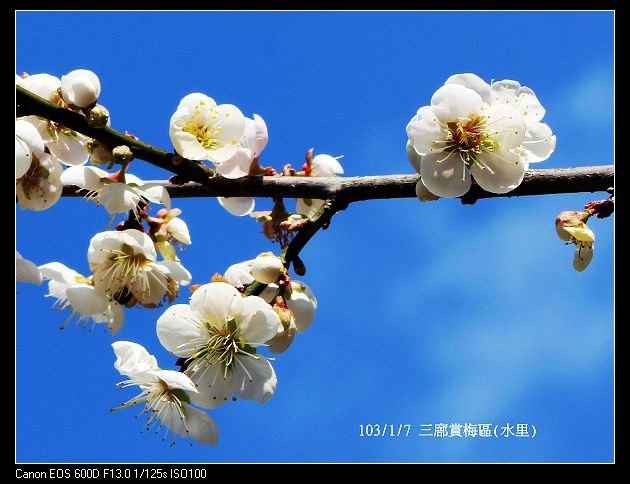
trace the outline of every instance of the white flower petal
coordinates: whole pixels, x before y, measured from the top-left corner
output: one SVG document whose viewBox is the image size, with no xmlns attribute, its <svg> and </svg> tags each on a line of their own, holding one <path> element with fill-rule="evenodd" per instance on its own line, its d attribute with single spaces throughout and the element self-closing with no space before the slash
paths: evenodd
<svg viewBox="0 0 630 484">
<path fill-rule="evenodd" d="M 25 142 L 16 136 L 15 139 L 15 176 L 16 180 L 21 177 L 28 172 L 31 166 L 33 157 L 31 150 Z"/>
<path fill-rule="evenodd" d="M 293 313 L 295 320 L 295 324 L 298 332 L 303 332 L 307 330 L 313 322 L 317 305 L 317 300 L 309 286 L 302 282 L 293 281 L 292 286 L 293 290 L 290 297 L 286 302 L 287 306 Z"/>
<path fill-rule="evenodd" d="M 101 90 L 100 80 L 94 72 L 84 69 L 77 69 L 61 77 L 61 94 L 65 101 L 70 104 L 78 107 L 85 108 L 90 106 L 96 102 L 100 94 Z"/>
<path fill-rule="evenodd" d="M 287 350 L 292 343 L 297 332 L 297 329 L 293 320 L 288 328 L 286 329 L 283 328 L 277 335 L 267 342 L 269 351 L 274 354 L 278 354 L 282 353 Z"/>
<path fill-rule="evenodd" d="M 32 261 L 25 259 L 21 256 L 16 249 L 16 266 L 15 273 L 17 282 L 32 283 L 38 285 L 42 283 L 42 275 L 39 269 Z"/>
<path fill-rule="evenodd" d="M 110 302 L 107 296 L 93 286 L 85 284 L 76 284 L 68 287 L 65 292 L 69 303 L 73 308 L 76 311 L 86 316 L 89 316 L 102 313 L 107 311 Z"/>
<path fill-rule="evenodd" d="M 296 213 L 303 215 L 308 218 L 310 218 L 314 216 L 324 204 L 325 202 L 324 200 L 312 199 L 307 199 L 297 198 L 296 201 Z"/>
<path fill-rule="evenodd" d="M 146 279 L 144 281 L 140 276 L 126 286 L 137 299 L 140 304 L 151 307 L 160 303 L 166 295 L 168 287 L 166 276 L 159 269 L 151 268 L 145 268 Z"/>
<path fill-rule="evenodd" d="M 204 364 L 196 365 L 194 362 L 185 372 L 195 384 L 198 392 L 190 394 L 191 402 L 204 408 L 211 409 L 221 406 L 229 400 L 233 394 L 232 385 L 232 373 L 225 374 L 222 365 L 217 365 L 207 366 Z"/>
<path fill-rule="evenodd" d="M 105 185 L 101 180 L 104 178 L 109 178 L 109 173 L 101 169 L 95 167 L 77 166 L 72 166 L 62 171 L 61 180 L 64 185 L 75 185 L 90 191 L 100 191 Z"/>
<path fill-rule="evenodd" d="M 220 205 L 231 214 L 235 216 L 243 216 L 247 215 L 252 212 L 255 206 L 255 199 L 250 197 L 216 197 Z"/>
<path fill-rule="evenodd" d="M 421 170 L 420 172 L 423 183 L 430 192 L 438 196 L 448 198 L 459 197 L 467 193 L 471 185 L 471 181 L 470 176 L 464 164 L 457 153 L 446 154 L 446 153 L 424 155 L 421 161 Z"/>
<path fill-rule="evenodd" d="M 138 190 L 143 197 L 150 201 L 155 203 L 159 203 L 166 206 L 170 211 L 171 205 L 171 201 L 170 196 L 165 186 L 161 184 L 157 183 L 149 183 L 139 186 Z"/>
<path fill-rule="evenodd" d="M 420 166 L 421 156 L 415 149 L 411 141 L 407 141 L 406 150 L 406 155 L 408 160 L 411 164 L 415 171 L 418 173 L 420 172 Z"/>
<path fill-rule="evenodd" d="M 461 118 L 467 118 L 474 114 L 479 114 L 484 104 L 480 95 L 476 92 L 463 86 L 456 84 L 451 84 L 440 87 L 433 95 L 431 101 L 431 108 L 437 120 L 444 124 L 458 120 Z M 419 152 L 422 153 L 421 149 L 414 140 L 414 145 Z"/>
<path fill-rule="evenodd" d="M 178 111 L 172 116 L 171 121 L 169 134 L 175 150 L 182 157 L 192 160 L 203 160 L 208 159 L 206 150 L 201 145 L 197 139 L 193 134 L 181 130 L 184 124 L 180 120 L 183 114 Z M 186 116 L 188 113 L 184 113 Z"/>
<path fill-rule="evenodd" d="M 529 88 L 524 86 L 522 88 L 519 82 L 511 80 L 501 80 L 493 83 L 491 87 L 492 92 L 491 96 L 492 104 L 508 104 L 514 107 L 519 111 L 526 122 L 535 121 L 540 121 L 544 116 L 545 110 L 537 98 L 534 92 Z"/>
<path fill-rule="evenodd" d="M 580 272 L 584 271 L 588 266 L 593 258 L 594 250 L 594 245 L 591 241 L 586 243 L 576 243 L 576 249 L 574 254 L 573 265 L 574 269 Z"/>
<path fill-rule="evenodd" d="M 165 383 L 169 389 L 179 389 L 194 392 L 198 392 L 194 384 L 186 374 L 177 371 L 169 370 L 156 370 L 153 374 Z"/>
<path fill-rule="evenodd" d="M 48 142 L 47 146 L 52 154 L 58 157 L 64 165 L 76 166 L 85 164 L 89 158 L 89 153 L 86 147 L 87 137 L 72 130 L 65 132 L 59 132 L 56 141 Z"/>
<path fill-rule="evenodd" d="M 186 223 L 181 219 L 176 217 L 167 222 L 167 231 L 170 236 L 183 243 L 189 245 L 191 244 L 191 239 L 188 227 Z"/>
<path fill-rule="evenodd" d="M 179 283 L 180 285 L 185 286 L 189 285 L 192 280 L 192 277 L 190 273 L 181 263 L 173 261 L 162 261 L 151 264 L 161 272 Z"/>
<path fill-rule="evenodd" d="M 182 350 L 182 345 L 188 344 L 193 341 L 204 338 L 205 333 L 195 315 L 188 304 L 177 304 L 169 307 L 165 311 L 159 318 L 156 325 L 157 335 L 160 342 L 166 349 L 175 355 L 181 357 L 189 357 L 193 354 L 195 350 L 187 347 Z"/>
<path fill-rule="evenodd" d="M 35 176 L 42 173 L 47 173 L 35 180 L 30 177 L 24 176 L 16 181 L 16 194 L 19 205 L 22 209 L 29 209 L 35 211 L 40 211 L 48 209 L 58 201 L 62 194 L 63 187 L 60 177 L 63 169 L 56 157 L 45 154 L 39 158 L 39 166 L 44 169 L 32 174 Z M 27 182 L 27 192 L 25 189 L 25 182 Z"/>
<path fill-rule="evenodd" d="M 31 75 L 23 79 L 22 86 L 26 89 L 51 102 L 55 101 L 58 95 L 57 92 L 61 85 L 60 81 L 58 78 L 48 74 L 43 73 Z"/>
<path fill-rule="evenodd" d="M 194 292 L 190 299 L 190 305 L 192 310 L 206 321 L 221 329 L 229 319 L 233 319 L 236 315 L 241 314 L 242 297 L 240 293 L 232 286 L 226 283 L 219 282 L 202 285 Z"/>
<path fill-rule="evenodd" d="M 407 126 L 407 134 L 417 154 L 424 155 L 429 153 L 443 150 L 445 146 L 446 133 L 432 108 L 428 106 L 424 106 L 419 109 L 417 113 Z"/>
<path fill-rule="evenodd" d="M 519 186 L 523 179 L 527 164 L 516 154 L 506 150 L 499 149 L 494 152 L 484 152 L 478 156 L 481 164 L 476 163 L 471 167 L 472 174 L 477 184 L 487 191 L 493 193 L 506 193 L 514 189 Z"/>
<path fill-rule="evenodd" d="M 98 199 L 109 214 L 125 213 L 136 210 L 137 206 L 141 199 L 140 195 L 136 189 L 124 183 L 118 183 L 114 183 L 106 184 L 101 190 L 99 194 Z"/>
<path fill-rule="evenodd" d="M 266 124 L 264 120 L 260 115 L 254 114 L 254 121 L 256 129 L 255 141 L 253 149 L 254 153 L 254 156 L 259 156 L 266 146 L 268 142 L 268 129 Z"/>
<path fill-rule="evenodd" d="M 250 149 L 241 147 L 237 151 L 233 156 L 219 165 L 216 171 L 222 176 L 229 179 L 235 179 L 248 175 L 254 155 Z"/>
<path fill-rule="evenodd" d="M 547 124 L 533 121 L 527 124 L 527 129 L 526 136 L 523 142 L 523 155 L 528 163 L 534 163 L 544 161 L 554 152 L 556 145 L 556 136 L 552 134 L 552 130 Z"/>
<path fill-rule="evenodd" d="M 67 284 L 75 284 L 83 277 L 76 271 L 58 262 L 52 262 L 39 266 L 39 270 L 44 278 Z"/>
<path fill-rule="evenodd" d="M 223 276 L 228 283 L 236 287 L 241 287 L 253 283 L 255 280 L 251 273 L 251 267 L 254 261 L 254 259 L 231 265 L 225 272 Z"/>
<path fill-rule="evenodd" d="M 15 123 L 15 134 L 16 138 L 20 138 L 36 156 L 40 155 L 44 153 L 44 142 L 37 128 L 29 121 L 30 117 L 28 118 L 17 119 Z"/>
<path fill-rule="evenodd" d="M 216 424 L 213 418 L 203 411 L 184 403 L 183 408 L 185 419 L 186 428 L 183 433 L 172 428 L 170 429 L 179 435 L 192 438 L 198 443 L 213 446 L 217 444 L 219 437 L 219 432 Z"/>
<path fill-rule="evenodd" d="M 472 90 L 478 93 L 485 104 L 491 104 L 491 86 L 478 76 L 471 73 L 464 73 L 450 76 L 445 83 L 445 85 L 452 84 L 457 84 Z"/>
<path fill-rule="evenodd" d="M 279 317 L 273 310 L 265 300 L 257 296 L 249 296 L 242 299 L 241 315 L 237 320 L 239 333 L 248 343 L 253 345 L 262 344 L 274 337 L 278 332 L 281 325 Z"/>
<path fill-rule="evenodd" d="M 204 94 L 200 93 L 192 93 L 185 96 L 180 102 L 178 109 L 186 109 L 191 113 L 198 109 L 202 107 L 209 109 L 216 107 L 216 102 L 211 98 Z"/>
<path fill-rule="evenodd" d="M 269 284 L 277 282 L 278 278 L 285 270 L 284 264 L 281 259 L 270 253 L 266 253 L 260 255 L 254 259 L 251 268 L 251 275 L 259 282 L 265 284 Z"/>
<path fill-rule="evenodd" d="M 499 148 L 503 150 L 508 150 L 513 149 L 519 146 L 525 137 L 526 128 L 523 120 L 518 112 L 514 107 L 506 105 L 492 105 L 485 113 L 487 121 L 487 131 L 493 141 L 497 143 Z"/>
<path fill-rule="evenodd" d="M 417 198 L 422 202 L 434 201 L 440 198 L 440 197 L 430 192 L 425 185 L 421 179 L 417 182 L 415 190 Z"/>
<path fill-rule="evenodd" d="M 234 373 L 232 377 L 232 384 L 235 394 L 244 399 L 249 400 L 254 400 L 263 403 L 273 396 L 277 385 L 277 380 L 275 372 L 269 361 L 261 356 L 257 355 L 254 357 L 237 357 L 235 364 Z"/>
<path fill-rule="evenodd" d="M 344 170 L 338 160 L 330 155 L 324 154 L 317 154 L 312 160 L 311 166 L 312 170 L 311 176 L 328 177 L 343 174 Z"/>
<path fill-rule="evenodd" d="M 118 341 L 111 344 L 117 358 L 114 364 L 115 369 L 122 375 L 132 378 L 135 376 L 142 375 L 148 372 L 158 369 L 157 361 L 153 355 L 149 354 L 147 350 L 139 344 L 127 341 Z"/>
</svg>

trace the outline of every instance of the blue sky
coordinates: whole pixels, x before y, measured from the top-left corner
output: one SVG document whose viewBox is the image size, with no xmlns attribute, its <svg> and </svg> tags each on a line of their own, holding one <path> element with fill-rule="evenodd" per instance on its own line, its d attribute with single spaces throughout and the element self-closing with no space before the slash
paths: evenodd
<svg viewBox="0 0 630 484">
<path fill-rule="evenodd" d="M 139 433 L 142 423 L 131 409 L 110 414 L 109 409 L 135 393 L 120 390 L 109 334 L 74 327 L 58 330 L 67 315 L 54 312 L 42 286 L 19 285 L 17 297 L 17 367 L 16 460 L 38 462 L 223 462 L 312 461 L 443 462 L 531 461 L 568 462 L 613 460 L 613 219 L 592 221 L 597 238 L 594 260 L 584 274 L 572 271 L 572 249 L 558 240 L 552 222 L 559 211 L 577 209 L 604 194 L 577 194 L 481 201 L 470 207 L 450 199 L 424 205 L 413 199 L 361 202 L 336 216 L 329 230 L 319 234 L 302 253 L 309 272 L 304 278 L 320 300 L 315 322 L 274 364 L 279 382 L 275 396 L 263 405 L 242 400 L 211 412 L 222 434 L 216 449 L 180 441 L 171 449 L 154 435 Z M 301 166 L 307 148 L 343 157 L 346 176 L 413 173 L 405 157 L 405 124 L 452 73 L 473 72 L 487 80 L 514 79 L 534 89 L 547 111 L 545 119 L 559 139 L 556 151 L 540 168 L 613 163 L 613 14 L 605 12 L 377 12 L 349 13 L 159 12 L 113 13 L 23 12 L 17 14 L 16 72 L 63 74 L 75 68 L 91 68 L 101 77 L 101 102 L 109 108 L 113 127 L 169 149 L 168 122 L 182 96 L 201 91 L 221 103 L 235 103 L 246 115 L 261 114 L 269 125 L 270 141 L 261 161 L 279 168 L 288 162 Z M 91 236 L 107 226 L 107 212 L 79 199 L 65 199 L 44 213 L 16 210 L 16 247 L 37 264 L 58 260 L 82 273 L 88 272 L 87 249 Z M 181 257 L 199 283 L 234 263 L 274 248 L 251 218 L 233 218 L 212 199 L 177 200 L 194 241 Z M 360 438 L 359 424 L 412 424 L 448 423 L 535 424 L 536 438 Z M 161 310 L 128 309 L 127 323 L 117 338 L 144 344 L 167 369 L 172 361 L 155 336 L 155 322 Z M 166 178 L 166 173 L 137 161 L 130 171 L 147 179 Z M 269 200 L 258 200 L 257 208 L 271 207 Z"/>
</svg>

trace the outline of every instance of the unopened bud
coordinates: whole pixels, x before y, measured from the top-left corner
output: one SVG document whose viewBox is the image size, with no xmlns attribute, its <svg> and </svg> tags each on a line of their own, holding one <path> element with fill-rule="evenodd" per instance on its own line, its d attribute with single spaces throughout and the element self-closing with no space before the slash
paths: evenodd
<svg viewBox="0 0 630 484">
<path fill-rule="evenodd" d="M 90 138 L 86 143 L 86 148 L 90 155 L 90 162 L 95 165 L 99 165 L 108 164 L 113 162 L 112 150 L 103 144 L 96 140 Z"/>
<path fill-rule="evenodd" d="M 264 284 L 269 284 L 274 283 L 278 280 L 280 276 L 285 270 L 283 262 L 277 257 L 270 252 L 265 252 L 267 253 L 260 254 L 254 261 L 251 268 L 251 274 L 255 279 L 257 281 Z"/>
<path fill-rule="evenodd" d="M 116 146 L 112 151 L 114 161 L 119 164 L 125 164 L 130 162 L 133 158 L 133 154 L 131 150 L 128 146 L 124 145 Z"/>
<path fill-rule="evenodd" d="M 416 185 L 416 194 L 418 198 L 421 202 L 434 201 L 439 199 L 440 197 L 430 192 L 426 187 L 422 180 L 419 180 Z"/>
<path fill-rule="evenodd" d="M 108 125 L 109 119 L 109 111 L 103 106 L 97 103 L 89 112 L 86 117 L 86 121 L 89 126 L 95 128 L 102 128 Z"/>
</svg>

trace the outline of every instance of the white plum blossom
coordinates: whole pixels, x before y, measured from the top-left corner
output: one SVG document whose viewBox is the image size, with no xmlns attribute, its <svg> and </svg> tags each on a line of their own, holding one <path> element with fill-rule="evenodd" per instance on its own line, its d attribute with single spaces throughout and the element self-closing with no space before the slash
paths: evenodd
<svg viewBox="0 0 630 484">
<path fill-rule="evenodd" d="M 90 166 L 74 166 L 65 170 L 60 177 L 64 185 L 75 185 L 88 191 L 87 198 L 95 200 L 97 204 L 101 204 L 109 214 L 126 213 L 131 211 L 137 214 L 139 201 L 149 201 L 162 204 L 170 208 L 171 201 L 167 189 L 160 183 L 147 183 L 132 174 L 126 173 L 124 177 L 125 183 L 117 181 L 117 174 L 111 175 L 107 172 L 99 168 Z"/>
<path fill-rule="evenodd" d="M 223 277 L 227 282 L 235 287 L 240 289 L 256 281 L 251 273 L 251 268 L 254 262 L 254 258 L 250 260 L 231 265 L 224 273 Z"/>
<path fill-rule="evenodd" d="M 282 260 L 270 252 L 265 252 L 256 257 L 253 262 L 251 268 L 251 274 L 255 280 L 263 284 L 269 284 L 277 282 L 278 278 L 286 271 Z"/>
<path fill-rule="evenodd" d="M 108 231 L 97 234 L 92 238 L 88 252 L 88 259 L 93 273 L 95 287 L 112 298 L 129 297 L 146 307 L 155 307 L 166 297 L 171 302 L 177 297 L 180 285 L 189 285 L 192 276 L 180 263 L 173 261 L 156 261 L 156 253 L 153 242 L 149 236 L 135 228 L 121 231 Z"/>
<path fill-rule="evenodd" d="M 594 251 L 595 233 L 586 225 L 586 221 L 590 216 L 589 212 L 563 211 L 557 216 L 555 225 L 557 233 L 560 239 L 576 246 L 574 254 L 573 265 L 574 269 L 580 272 L 584 271 L 588 266 L 593 258 Z"/>
<path fill-rule="evenodd" d="M 23 118 L 35 126 L 39 132 L 50 152 L 66 165 L 79 165 L 85 163 L 89 156 L 85 146 L 88 138 L 55 122 L 35 116 L 28 116 Z M 63 101 L 60 96 L 61 82 L 59 78 L 48 74 L 36 74 L 24 77 L 18 85 L 56 105 L 63 105 Z"/>
<path fill-rule="evenodd" d="M 16 180 L 16 194 L 20 208 L 36 211 L 46 210 L 56 203 L 60 198 L 62 193 L 63 187 L 61 176 L 63 169 L 57 158 L 53 155 L 45 153 L 36 155 L 35 151 L 31 151 L 32 163 L 28 170 L 20 178 Z"/>
<path fill-rule="evenodd" d="M 164 259 L 179 262 L 174 245 L 176 243 L 191 245 L 191 238 L 187 224 L 178 216 L 183 212 L 176 208 L 174 209 L 161 209 L 155 218 L 149 218 L 150 223 L 159 228 L 154 229 L 155 247 Z"/>
<path fill-rule="evenodd" d="M 307 330 L 313 322 L 316 309 L 317 309 L 317 299 L 308 285 L 300 281 L 291 281 L 292 292 L 286 300 L 286 304 L 288 308 L 294 315 L 297 332 L 301 333 Z"/>
<path fill-rule="evenodd" d="M 338 160 L 340 157 L 336 157 L 326 154 L 319 154 L 312 159 L 307 176 L 326 177 L 336 176 L 343 174 L 344 170 Z M 296 213 L 300 214 L 308 218 L 314 216 L 322 206 L 325 200 L 311 199 L 306 199 L 298 198 L 296 202 Z"/>
<path fill-rule="evenodd" d="M 67 128 L 49 120 L 35 116 L 28 116 L 20 118 L 29 122 L 37 129 L 50 153 L 57 157 L 64 164 L 70 166 L 75 166 L 85 164 L 90 156 L 86 146 L 89 138 L 82 134 Z"/>
<path fill-rule="evenodd" d="M 139 385 L 141 393 L 111 411 L 117 410 L 139 404 L 144 404 L 143 413 L 148 414 L 146 430 L 156 429 L 157 434 L 165 427 L 163 440 L 167 439 L 170 430 L 172 434 L 169 445 L 175 445 L 174 435 L 193 439 L 199 443 L 215 446 L 218 441 L 219 433 L 215 422 L 208 414 L 190 405 L 190 397 L 188 393 L 196 394 L 197 390 L 190 378 L 180 372 L 160 369 L 154 356 L 139 344 L 126 341 L 119 341 L 111 344 L 117 357 L 114 366 L 120 374 L 129 378 L 117 385 L 123 388 Z"/>
<path fill-rule="evenodd" d="M 15 125 L 15 178 L 18 179 L 27 173 L 31 167 L 34 158 L 40 158 L 45 156 L 44 145 L 44 141 L 35 127 L 30 123 L 22 119 L 17 119 Z"/>
<path fill-rule="evenodd" d="M 93 324 L 105 323 L 113 337 L 124 325 L 125 315 L 121 305 L 95 287 L 90 278 L 87 278 L 59 262 L 51 262 L 38 267 L 42 276 L 49 281 L 47 297 L 53 297 L 58 301 L 53 305 L 62 310 L 70 308 L 71 314 L 62 326 L 63 329 L 74 316 L 77 316 L 76 324 L 83 323 L 86 327 L 91 320 Z"/>
<path fill-rule="evenodd" d="M 245 129 L 240 141 L 240 147 L 234 156 L 222 163 L 217 168 L 217 172 L 224 177 L 232 179 L 247 176 L 250 172 L 253 163 L 256 163 L 261 153 L 268 143 L 268 130 L 265 121 L 258 115 L 254 113 L 254 119 L 245 118 Z M 217 197 L 219 202 L 223 208 L 233 215 L 238 216 L 244 216 L 250 214 L 253 210 L 255 206 L 255 201 L 253 197 Z"/>
<path fill-rule="evenodd" d="M 200 286 L 191 296 L 189 305 L 180 304 L 169 307 L 157 321 L 157 334 L 162 345 L 173 354 L 186 359 L 187 367 L 185 374 L 191 378 L 199 392 L 191 395 L 192 402 L 205 408 L 215 408 L 225 403 L 233 394 L 244 399 L 265 402 L 274 394 L 278 379 L 268 359 L 257 353 L 257 349 L 275 336 L 281 325 L 279 317 L 263 299 L 257 296 L 244 297 L 232 286 L 223 282 L 215 282 Z"/>
<path fill-rule="evenodd" d="M 23 78 L 18 82 L 16 78 L 16 83 L 25 89 L 37 95 L 54 104 L 58 104 L 60 99 L 59 92 L 61 85 L 60 79 L 49 74 L 43 73 L 30 75 Z"/>
<path fill-rule="evenodd" d="M 231 214 L 235 216 L 243 216 L 248 215 L 254 210 L 255 206 L 255 199 L 252 197 L 217 197 L 219 204 L 227 211 Z"/>
<path fill-rule="evenodd" d="M 15 263 L 16 265 L 15 270 L 16 282 L 30 283 L 38 285 L 42 283 L 42 276 L 37 266 L 31 261 L 23 258 L 17 250 L 15 252 Z"/>
<path fill-rule="evenodd" d="M 100 81 L 98 77 L 94 72 L 84 69 L 76 69 L 61 77 L 60 84 L 61 96 L 68 105 L 80 108 L 86 108 L 95 104 L 100 95 L 101 89 Z"/>
<path fill-rule="evenodd" d="M 213 99 L 201 93 L 192 93 L 182 99 L 176 111 L 171 118 L 169 134 L 176 151 L 182 157 L 193 160 L 209 160 L 218 164 L 225 162 L 234 156 L 240 147 L 240 141 L 245 129 L 245 117 L 237 107 L 229 104 L 217 105 Z"/>
<path fill-rule="evenodd" d="M 412 164 L 420 174 L 427 191 L 439 197 L 458 197 L 464 195 L 471 186 L 471 175 L 484 190 L 494 193 L 506 193 L 518 187 L 530 162 L 539 162 L 548 158 L 555 149 L 556 139 L 547 125 L 540 121 L 546 112 L 531 89 L 522 86 L 516 81 L 505 80 L 488 84 L 474 74 L 459 74 L 450 77 L 442 87 L 433 95 L 430 106 L 422 106 L 407 125 L 408 142 L 422 159 L 410 158 Z"/>
</svg>

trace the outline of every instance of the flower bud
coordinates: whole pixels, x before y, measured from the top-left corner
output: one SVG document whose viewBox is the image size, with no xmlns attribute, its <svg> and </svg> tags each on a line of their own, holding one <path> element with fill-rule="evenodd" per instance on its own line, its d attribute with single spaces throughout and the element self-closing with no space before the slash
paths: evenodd
<svg viewBox="0 0 630 484">
<path fill-rule="evenodd" d="M 108 125 L 109 119 L 109 111 L 103 106 L 98 104 L 89 111 L 86 117 L 86 121 L 89 126 L 95 128 L 102 128 Z"/>
<path fill-rule="evenodd" d="M 80 108 L 86 108 L 96 103 L 101 91 L 100 81 L 95 73 L 91 71 L 83 69 L 77 69 L 61 77 L 61 94 L 64 101 L 70 105 Z"/>
<path fill-rule="evenodd" d="M 562 211 L 557 217 L 555 223 L 556 230 L 558 235 L 561 240 L 568 241 L 593 242 L 595 238 L 594 234 L 590 228 L 586 225 L 585 220 L 587 220 L 590 215 L 586 212 L 568 211 Z"/>
<path fill-rule="evenodd" d="M 119 164 L 125 164 L 129 162 L 133 159 L 133 154 L 131 150 L 128 146 L 124 145 L 116 146 L 112 151 L 114 161 Z"/>
<path fill-rule="evenodd" d="M 304 282 L 292 281 L 291 284 L 292 288 L 292 292 L 290 296 L 286 301 L 287 306 L 292 312 L 295 319 L 296 328 L 299 333 L 304 332 L 312 324 L 317 306 L 317 301 L 314 295 L 310 289 Z"/>
<path fill-rule="evenodd" d="M 103 144 L 98 141 L 94 139 L 90 138 L 86 143 L 86 148 L 90 156 L 90 162 L 95 165 L 101 165 L 108 164 L 113 162 L 113 157 L 112 150 Z"/>
<path fill-rule="evenodd" d="M 254 261 L 251 268 L 251 274 L 255 279 L 257 281 L 264 284 L 268 284 L 275 283 L 283 272 L 285 271 L 284 265 L 281 260 L 270 252 L 267 252 L 259 255 Z"/>
<path fill-rule="evenodd" d="M 434 201 L 439 199 L 440 197 L 430 192 L 426 187 L 422 180 L 419 180 L 416 185 L 416 194 L 418 198 L 421 202 Z"/>
</svg>

